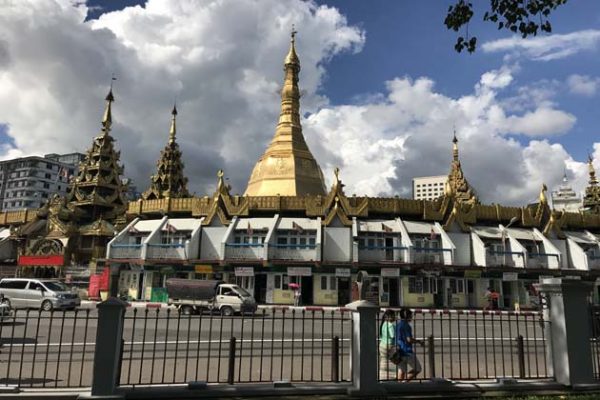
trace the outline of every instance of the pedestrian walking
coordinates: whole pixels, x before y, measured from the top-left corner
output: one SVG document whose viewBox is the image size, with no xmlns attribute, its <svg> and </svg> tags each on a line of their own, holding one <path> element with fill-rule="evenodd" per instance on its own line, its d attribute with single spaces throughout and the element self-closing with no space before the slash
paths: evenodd
<svg viewBox="0 0 600 400">
<path fill-rule="evenodd" d="M 494 310 L 498 310 L 499 308 L 499 297 L 500 297 L 499 293 L 494 290 L 496 289 L 491 289 L 491 295 L 492 309 Z"/>
<path fill-rule="evenodd" d="M 412 328 L 410 324 L 412 320 L 413 314 L 410 309 L 403 308 L 400 312 L 401 321 L 396 324 L 396 330 L 395 334 L 396 338 L 396 343 L 402 356 L 398 365 L 398 380 L 405 380 L 409 381 L 415 378 L 422 370 L 421 365 L 413 349 L 415 343 L 416 344 L 424 345 L 423 341 L 414 338 Z"/>
<path fill-rule="evenodd" d="M 493 288 L 492 290 L 489 286 L 486 290 L 485 294 L 484 296 L 487 301 L 487 305 L 484 308 L 484 310 L 492 310 L 493 308 L 493 302 L 492 297 Z"/>
<path fill-rule="evenodd" d="M 383 315 L 379 331 L 379 374 L 380 380 L 386 380 L 395 379 L 396 375 L 396 366 L 398 359 L 394 358 L 397 350 L 396 341 L 395 342 L 396 319 L 395 312 L 391 310 L 386 310 Z"/>
<path fill-rule="evenodd" d="M 301 292 L 299 287 L 296 287 L 294 290 L 294 305 L 297 307 L 301 305 Z"/>
</svg>

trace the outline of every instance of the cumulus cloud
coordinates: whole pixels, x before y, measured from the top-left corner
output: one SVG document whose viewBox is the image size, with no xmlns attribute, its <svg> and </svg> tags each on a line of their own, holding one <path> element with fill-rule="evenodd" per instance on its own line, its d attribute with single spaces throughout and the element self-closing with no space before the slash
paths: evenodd
<svg viewBox="0 0 600 400">
<path fill-rule="evenodd" d="M 553 34 L 546 36 L 539 36 L 531 38 L 523 39 L 517 36 L 485 42 L 482 46 L 482 50 L 487 53 L 500 52 L 504 52 L 509 53 L 515 56 L 520 56 L 539 61 L 548 61 L 565 58 L 584 51 L 588 51 L 596 49 L 600 40 L 600 30 L 589 29 L 565 34 Z"/>
<path fill-rule="evenodd" d="M 213 191 L 217 170 L 223 168 L 231 180 L 235 192 L 243 192 L 252 167 L 273 135 L 279 111 L 279 90 L 283 80 L 283 60 L 289 46 L 289 33 L 293 22 L 299 32 L 297 46 L 302 64 L 301 85 L 305 92 L 303 111 L 314 111 L 316 107 L 326 105 L 327 99 L 316 94 L 324 75 L 326 62 L 340 52 L 359 52 L 365 40 L 363 31 L 348 24 L 344 16 L 333 8 L 311 2 L 288 0 L 211 1 L 197 0 L 149 0 L 144 7 L 136 6 L 102 15 L 98 20 L 85 21 L 89 11 L 84 3 L 67 0 L 20 0 L 3 4 L 0 18 L 0 124 L 6 124 L 15 145 L 6 144 L 0 151 L 4 159 L 18 154 L 81 151 L 90 146 L 93 136 L 99 132 L 103 104 L 112 72 L 116 75 L 113 134 L 121 151 L 126 175 L 132 177 L 142 191 L 147 185 L 160 150 L 167 141 L 170 113 L 175 97 L 179 108 L 178 134 L 192 190 L 202 193 Z"/>
<path fill-rule="evenodd" d="M 434 82 L 427 78 L 397 78 L 387 83 L 387 91 L 370 97 L 370 103 L 324 108 L 309 117 L 305 124 L 307 135 L 325 169 L 329 170 L 338 165 L 342 170 L 342 177 L 347 186 L 347 193 L 375 195 L 400 195 L 406 197 L 411 196 L 411 181 L 413 177 L 445 174 L 449 169 L 452 149 L 451 142 L 454 126 L 458 135 L 461 158 L 466 176 L 477 190 L 484 202 L 499 202 L 522 205 L 536 199 L 543 182 L 551 188 L 559 184 L 566 164 L 571 176 L 582 177 L 585 173 L 585 164 L 572 159 L 560 144 L 552 144 L 546 139 L 526 141 L 524 145 L 507 134 L 517 132 L 529 135 L 540 136 L 562 133 L 569 129 L 576 120 L 572 115 L 543 105 L 521 114 L 513 114 L 506 110 L 498 94 L 514 80 L 509 69 L 503 68 L 483 74 L 471 93 L 458 98 L 451 98 L 436 91 Z M 575 184 L 582 186 L 584 182 L 578 179 Z"/>
<path fill-rule="evenodd" d="M 600 78 L 583 75 L 573 74 L 568 77 L 566 81 L 568 88 L 571 93 L 590 97 L 595 95 L 597 91 L 600 84 Z"/>
<path fill-rule="evenodd" d="M 83 3 L 69 0 L 22 0 L 4 5 L 0 17 L 0 127 L 7 126 L 8 140 L 1 140 L 0 155 L 5 158 L 34 153 L 84 151 L 99 130 L 104 98 L 112 72 L 116 74 L 113 134 L 121 151 L 126 174 L 144 190 L 159 152 L 166 142 L 172 103 L 176 97 L 179 110 L 178 134 L 192 191 L 204 194 L 214 190 L 215 172 L 223 167 L 236 193 L 243 193 L 252 167 L 272 137 L 279 112 L 279 91 L 282 81 L 282 61 L 289 45 L 289 31 L 293 22 L 299 31 L 297 46 L 301 61 L 302 111 L 311 114 L 303 120 L 306 138 L 330 182 L 332 168 L 339 165 L 348 193 L 409 196 L 412 177 L 443 174 L 448 170 L 453 126 L 457 129 L 465 173 L 485 201 L 521 204 L 535 198 L 543 181 L 551 187 L 561 181 L 564 163 L 580 186 L 584 182 L 585 164 L 572 159 L 560 144 L 552 144 L 544 137 L 567 132 L 576 120 L 551 101 L 552 93 L 539 91 L 537 96 L 521 95 L 521 107 L 512 106 L 498 95 L 513 86 L 518 64 L 484 73 L 471 92 L 456 99 L 437 92 L 432 78 L 399 77 L 388 81 L 385 92 L 366 95 L 355 105 L 331 105 L 318 90 L 326 72 L 327 61 L 341 52 L 358 52 L 365 42 L 365 31 L 350 25 L 337 9 L 307 1 L 256 0 L 252 1 L 149 0 L 147 4 L 105 14 L 97 20 L 86 20 L 89 11 Z M 522 134 L 539 138 L 530 141 Z"/>
</svg>

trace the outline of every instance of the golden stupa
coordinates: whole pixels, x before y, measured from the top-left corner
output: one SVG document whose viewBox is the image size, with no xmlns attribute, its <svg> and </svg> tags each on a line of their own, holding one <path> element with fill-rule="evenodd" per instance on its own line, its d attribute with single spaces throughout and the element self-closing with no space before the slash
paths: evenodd
<svg viewBox="0 0 600 400">
<path fill-rule="evenodd" d="M 300 69 L 300 62 L 295 49 L 295 31 L 292 31 L 290 49 L 285 59 L 285 79 L 281 94 L 281 111 L 278 124 L 273 138 L 265 153 L 260 157 L 251 174 L 245 195 L 250 196 L 273 196 L 277 195 L 286 196 L 325 195 L 325 185 L 322 171 L 309 149 L 303 136 L 300 120 L 300 92 L 298 86 L 298 77 Z"/>
</svg>

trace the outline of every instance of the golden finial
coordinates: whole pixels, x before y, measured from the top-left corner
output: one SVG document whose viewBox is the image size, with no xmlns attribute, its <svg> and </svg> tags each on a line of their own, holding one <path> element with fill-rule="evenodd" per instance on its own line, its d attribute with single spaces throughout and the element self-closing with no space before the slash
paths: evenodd
<svg viewBox="0 0 600 400">
<path fill-rule="evenodd" d="M 105 109 L 102 121 L 103 130 L 106 135 L 110 129 L 112 124 L 112 120 L 111 105 L 114 100 L 114 97 L 112 91 L 113 83 L 116 79 L 113 72 L 111 79 L 110 88 L 108 93 L 105 99 L 106 103 Z"/>
<path fill-rule="evenodd" d="M 594 186 L 598 185 L 598 181 L 596 177 L 594 165 L 593 167 L 593 158 L 591 154 L 592 153 L 588 153 L 588 162 L 589 180 L 589 184 L 593 186 Z"/>
<path fill-rule="evenodd" d="M 454 130 L 453 138 L 452 143 L 453 141 L 453 157 L 454 161 L 458 161 L 459 157 L 458 144 L 458 140 L 456 134 L 456 130 Z"/>
<path fill-rule="evenodd" d="M 289 65 L 293 66 L 299 69 L 300 67 L 300 62 L 295 49 L 295 37 L 298 32 L 295 29 L 295 27 L 293 23 L 292 25 L 290 47 L 289 51 L 285 59 L 284 64 L 286 67 Z"/>
<path fill-rule="evenodd" d="M 339 182 L 339 174 L 340 170 L 339 167 L 335 167 L 334 170 L 334 174 L 336 183 Z"/>
<path fill-rule="evenodd" d="M 176 118 L 177 114 L 176 103 L 175 103 L 171 113 L 172 114 L 172 118 L 171 123 L 169 134 L 169 143 L 173 143 L 175 142 L 176 132 Z"/>
<path fill-rule="evenodd" d="M 547 199 L 546 195 L 547 187 L 545 184 L 542 184 L 542 187 L 539 195 L 539 199 L 540 203 L 545 204 L 547 203 Z"/>
</svg>

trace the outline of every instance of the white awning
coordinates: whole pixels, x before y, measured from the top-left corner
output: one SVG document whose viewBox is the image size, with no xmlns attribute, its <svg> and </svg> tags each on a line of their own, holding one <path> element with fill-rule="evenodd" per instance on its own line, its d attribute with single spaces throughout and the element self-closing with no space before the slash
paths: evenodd
<svg viewBox="0 0 600 400">
<path fill-rule="evenodd" d="M 472 231 L 478 236 L 481 238 L 492 239 L 502 239 L 502 231 L 500 228 L 496 227 L 478 226 L 474 226 L 476 227 L 472 227 Z"/>
<path fill-rule="evenodd" d="M 595 244 L 599 243 L 595 239 L 591 237 L 585 232 L 568 231 L 564 231 L 565 234 L 568 238 L 573 240 L 578 243 L 587 244 Z"/>
<path fill-rule="evenodd" d="M 411 234 L 425 234 L 427 235 L 431 234 L 432 227 L 437 234 L 437 232 L 434 227 L 433 223 L 422 222 L 410 221 L 403 221 L 406 227 L 407 231 Z"/>
</svg>

